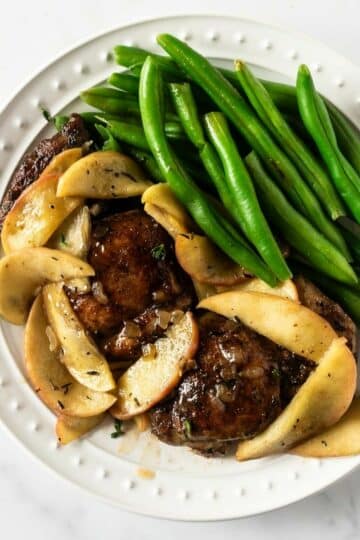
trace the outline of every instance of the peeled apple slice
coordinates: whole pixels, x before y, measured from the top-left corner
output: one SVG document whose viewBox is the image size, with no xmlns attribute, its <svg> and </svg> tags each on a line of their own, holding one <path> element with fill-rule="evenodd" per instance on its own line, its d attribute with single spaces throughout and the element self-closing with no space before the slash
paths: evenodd
<svg viewBox="0 0 360 540">
<path fill-rule="evenodd" d="M 108 362 L 85 332 L 84 328 L 76 316 L 65 292 L 62 283 L 50 284 L 44 287 L 43 292 L 44 305 L 49 322 L 59 341 L 63 352 L 62 361 L 73 377 L 81 384 L 95 391 L 104 392 L 111 390 L 115 388 L 115 383 Z"/>
<path fill-rule="evenodd" d="M 58 440 L 61 445 L 65 445 L 80 438 L 91 431 L 101 423 L 105 417 L 104 413 L 96 416 L 85 418 L 71 417 L 63 415 L 60 415 L 57 420 L 55 429 Z"/>
<path fill-rule="evenodd" d="M 48 336 L 49 327 L 43 307 L 42 298 L 40 294 L 34 302 L 25 329 L 24 349 L 25 365 L 29 381 L 34 390 L 43 402 L 57 415 L 85 418 L 95 417 L 111 407 L 116 398 L 108 393 L 95 392 L 79 384 L 69 373 L 65 366 L 59 361 L 59 349 L 50 350 L 50 342 Z"/>
<path fill-rule="evenodd" d="M 80 148 L 75 148 L 63 152 L 54 158 L 36 181 L 23 191 L 6 217 L 2 228 L 1 239 L 4 251 L 7 255 L 13 251 L 26 248 L 43 246 L 58 227 L 76 207 L 82 204 L 83 200 L 79 197 L 63 198 L 58 198 L 56 194 L 59 178 L 71 165 L 81 158 L 82 152 Z"/>
<path fill-rule="evenodd" d="M 57 197 L 78 197 L 103 199 L 122 198 L 140 196 L 152 184 L 137 163 L 130 158 L 120 153 L 112 151 L 100 151 L 89 154 L 72 165 L 62 176 L 58 184 L 57 193 Z"/>
<path fill-rule="evenodd" d="M 89 264 L 64 252 L 42 247 L 37 248 L 30 248 L 16 251 L 0 259 L 0 315 L 9 322 L 20 325 L 25 323 L 31 303 L 39 288 L 47 283 L 76 278 L 81 278 L 95 275 L 94 271 Z"/>
<path fill-rule="evenodd" d="M 197 325 L 192 314 L 188 312 L 176 323 L 172 325 L 163 338 L 158 339 L 154 345 L 154 354 L 150 356 L 142 356 L 121 376 L 118 382 L 118 400 L 111 410 L 112 415 L 119 419 L 127 419 L 144 412 L 166 397 L 169 393 L 179 382 L 186 367 L 195 354 L 199 343 L 199 335 Z"/>
<path fill-rule="evenodd" d="M 90 245 L 91 233 L 91 218 L 89 208 L 86 206 L 81 206 L 74 211 L 61 225 L 49 241 L 48 246 L 71 254 L 81 259 L 86 260 Z"/>
<path fill-rule="evenodd" d="M 176 198 L 169 187 L 165 184 L 156 184 L 147 189 L 142 196 L 142 203 L 145 205 L 144 210 L 163 227 L 174 240 L 178 234 L 187 234 L 192 232 L 197 229 L 195 225 L 180 202 Z"/>
<path fill-rule="evenodd" d="M 290 453 L 301 456 L 318 458 L 327 457 L 340 457 L 360 454 L 360 398 L 355 398 L 349 409 L 339 421 L 328 429 L 298 445 L 290 450 Z"/>
<path fill-rule="evenodd" d="M 302 440 L 318 433 L 339 421 L 349 407 L 355 393 L 357 373 L 355 359 L 346 345 L 346 338 L 339 338 L 330 325 L 321 317 L 302 305 L 286 299 L 267 294 L 236 291 L 212 296 L 200 302 L 199 307 L 210 310 L 229 318 L 237 318 L 252 329 L 291 351 L 315 362 L 317 366 L 300 388 L 289 404 L 267 429 L 252 439 L 239 443 L 236 455 L 237 459 L 242 460 L 252 459 L 279 452 L 283 452 Z"/>
<path fill-rule="evenodd" d="M 249 279 L 237 285 L 230 287 L 217 287 L 217 292 L 236 291 L 236 290 L 246 292 L 258 292 L 280 296 L 286 298 L 295 302 L 299 302 L 299 298 L 297 288 L 292 280 L 285 280 L 275 287 L 271 287 L 263 281 L 257 278 L 252 278 L 254 279 Z"/>
<path fill-rule="evenodd" d="M 217 249 L 207 237 L 194 234 L 181 234 L 176 236 L 175 243 L 175 250 L 177 259 L 180 265 L 186 273 L 201 283 L 205 283 L 217 286 L 232 286 L 245 280 L 250 276 L 245 273 L 244 268 L 235 263 Z"/>
</svg>

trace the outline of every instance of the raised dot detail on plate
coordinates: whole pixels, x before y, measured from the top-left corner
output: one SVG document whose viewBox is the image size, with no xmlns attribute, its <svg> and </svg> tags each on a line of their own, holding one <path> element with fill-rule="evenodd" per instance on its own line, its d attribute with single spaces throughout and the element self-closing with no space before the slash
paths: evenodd
<svg viewBox="0 0 360 540">
<path fill-rule="evenodd" d="M 24 120 L 20 118 L 16 118 L 14 122 L 14 123 L 16 127 L 21 129 L 26 127 L 27 126 L 27 122 Z"/>
<path fill-rule="evenodd" d="M 269 490 L 273 490 L 274 486 L 273 482 L 269 481 L 268 481 L 266 485 L 267 489 Z"/>
<path fill-rule="evenodd" d="M 6 141 L 0 141 L 0 151 L 7 151 L 11 149 L 11 145 L 10 144 L 5 142 Z"/>
<path fill-rule="evenodd" d="M 54 439 L 50 442 L 50 445 L 51 449 L 56 450 L 60 449 L 61 447 L 61 446 L 58 440 Z"/>
<path fill-rule="evenodd" d="M 316 63 L 312 65 L 313 69 L 316 73 L 318 73 L 322 72 L 323 68 L 320 64 Z"/>
<path fill-rule="evenodd" d="M 179 37 L 184 41 L 190 41 L 192 37 L 191 33 L 187 31 L 181 31 Z"/>
<path fill-rule="evenodd" d="M 29 424 L 29 428 L 30 430 L 35 432 L 39 431 L 39 429 L 40 427 L 38 423 L 34 421 Z"/>
<path fill-rule="evenodd" d="M 246 495 L 246 491 L 245 488 L 241 487 L 243 488 L 237 488 L 235 492 L 236 495 L 239 496 L 244 496 Z"/>
<path fill-rule="evenodd" d="M 189 499 L 190 495 L 188 491 L 184 490 L 183 490 L 179 492 L 179 499 L 181 500 L 185 500 Z"/>
<path fill-rule="evenodd" d="M 210 499 L 217 499 L 218 495 L 218 493 L 214 490 L 212 490 L 207 493 L 207 498 Z"/>
<path fill-rule="evenodd" d="M 269 51 L 270 50 L 273 48 L 273 44 L 268 40 L 265 40 L 263 43 L 263 47 L 264 49 Z"/>
<path fill-rule="evenodd" d="M 291 60 L 295 60 L 298 59 L 298 52 L 295 50 L 290 50 L 288 55 Z"/>
<path fill-rule="evenodd" d="M 219 40 L 219 34 L 217 32 L 213 31 L 209 31 L 207 34 L 207 37 L 210 41 L 215 42 Z"/>
<path fill-rule="evenodd" d="M 335 82 L 336 86 L 340 88 L 343 88 L 345 86 L 345 82 L 344 79 L 337 79 Z"/>
<path fill-rule="evenodd" d="M 76 456 L 73 460 L 74 465 L 77 466 L 81 466 L 83 464 L 83 460 L 80 456 Z"/>
<path fill-rule="evenodd" d="M 158 486 L 153 489 L 153 495 L 157 496 L 161 496 L 163 493 L 163 491 L 161 487 Z"/>
<path fill-rule="evenodd" d="M 5 378 L 4 380 L 1 376 L 0 378 L 0 387 L 5 387 L 6 385 L 6 383 Z"/>
<path fill-rule="evenodd" d="M 105 479 L 109 477 L 109 472 L 106 470 L 101 468 L 101 469 L 98 470 L 97 476 L 101 479 Z"/>
<path fill-rule="evenodd" d="M 239 33 L 235 35 L 235 40 L 236 42 L 241 44 L 245 43 L 246 39 L 244 35 L 245 34 Z"/>
<path fill-rule="evenodd" d="M 292 476 L 293 476 L 294 481 L 295 480 L 298 480 L 300 477 L 300 475 L 298 471 L 295 471 Z"/>
<path fill-rule="evenodd" d="M 32 97 L 31 102 L 34 108 L 39 108 L 40 106 L 41 101 L 40 98 L 33 98 Z"/>
<path fill-rule="evenodd" d="M 102 51 L 100 54 L 100 60 L 104 62 L 111 62 L 113 59 L 113 55 L 111 51 Z"/>
<path fill-rule="evenodd" d="M 135 488 L 135 484 L 136 485 L 134 481 L 129 479 L 126 479 L 123 483 L 123 485 L 126 490 L 130 490 Z"/>
<path fill-rule="evenodd" d="M 74 66 L 74 71 L 79 74 L 86 74 L 90 71 L 88 66 L 80 63 Z"/>
<path fill-rule="evenodd" d="M 12 401 L 10 405 L 12 409 L 12 410 L 17 411 L 21 410 L 21 405 L 18 401 L 14 400 L 15 401 Z"/>
<path fill-rule="evenodd" d="M 64 82 L 59 80 L 55 80 L 54 82 L 53 80 L 53 86 L 55 90 L 60 90 L 58 91 L 64 90 L 66 86 Z"/>
</svg>

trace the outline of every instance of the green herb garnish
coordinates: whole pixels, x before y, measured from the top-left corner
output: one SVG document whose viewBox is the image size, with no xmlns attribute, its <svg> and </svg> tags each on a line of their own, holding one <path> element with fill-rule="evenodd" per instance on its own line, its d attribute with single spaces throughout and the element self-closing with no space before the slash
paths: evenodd
<svg viewBox="0 0 360 540">
<path fill-rule="evenodd" d="M 187 419 L 186 419 L 183 424 L 184 431 L 187 439 L 190 439 L 191 437 L 191 433 L 192 429 L 191 422 Z"/>
<path fill-rule="evenodd" d="M 61 233 L 60 238 L 60 242 L 63 246 L 67 246 L 68 244 L 67 240 L 66 242 L 66 238 L 64 234 L 65 233 Z"/>
<path fill-rule="evenodd" d="M 164 243 L 160 244 L 151 249 L 151 254 L 153 258 L 160 261 L 160 260 L 164 260 L 166 256 L 166 251 Z"/>
<path fill-rule="evenodd" d="M 124 435 L 123 424 L 121 420 L 115 419 L 114 424 L 114 432 L 111 433 L 111 438 L 117 438 L 123 435 Z"/>
<path fill-rule="evenodd" d="M 280 378 L 280 370 L 277 368 L 273 368 L 271 371 L 271 375 L 275 378 Z"/>
<path fill-rule="evenodd" d="M 42 113 L 42 114 L 47 121 L 48 122 L 54 121 L 53 120 L 53 118 L 48 110 L 41 105 L 39 107 Z"/>
</svg>

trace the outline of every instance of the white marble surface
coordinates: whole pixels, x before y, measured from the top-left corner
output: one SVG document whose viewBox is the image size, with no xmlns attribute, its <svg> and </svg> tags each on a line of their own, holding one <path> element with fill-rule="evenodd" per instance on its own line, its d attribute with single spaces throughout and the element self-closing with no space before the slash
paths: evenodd
<svg viewBox="0 0 360 540">
<path fill-rule="evenodd" d="M 268 539 L 314 540 L 321 537 L 331 540 L 356 539 L 360 537 L 360 470 L 324 492 L 290 507 L 262 516 L 236 521 L 208 524 L 191 524 L 161 521 L 129 514 L 106 505 L 59 479 L 30 457 L 0 428 L 0 529 L 2 538 L 17 540 L 26 536 L 29 540 L 36 538 L 41 540 L 49 537 L 53 540 L 95 540 L 115 537 L 137 539 L 179 539 L 184 537 L 211 540 L 221 536 L 225 538 Z M 182 0 L 180 9 L 158 0 L 107 0 L 101 3 L 97 0 L 52 2 L 48 0 L 14 0 L 2 4 L 0 23 L 0 107 L 10 98 L 12 93 L 35 72 L 62 51 L 100 32 L 131 21 L 168 14 L 195 12 L 233 14 L 270 22 L 309 34 L 321 40 L 358 63 L 360 0 L 238 0 L 207 1 Z"/>
</svg>

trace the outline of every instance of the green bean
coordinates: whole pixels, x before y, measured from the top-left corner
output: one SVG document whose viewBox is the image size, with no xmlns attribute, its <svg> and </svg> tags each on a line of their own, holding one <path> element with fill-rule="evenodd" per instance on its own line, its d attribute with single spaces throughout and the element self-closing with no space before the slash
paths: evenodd
<svg viewBox="0 0 360 540">
<path fill-rule="evenodd" d="M 313 192 L 303 180 L 294 166 L 283 151 L 278 147 L 266 129 L 237 91 L 207 59 L 173 36 L 165 34 L 157 37 L 158 42 L 189 76 L 194 81 L 204 90 L 232 122 L 252 148 L 257 151 L 267 167 L 272 173 L 279 184 L 300 212 L 304 213 L 313 224 L 330 240 L 336 244 L 339 238 L 339 233 L 333 223 L 328 219 Z"/>
<path fill-rule="evenodd" d="M 100 135 L 103 141 L 102 151 L 115 151 L 120 152 L 122 151 L 121 147 L 118 142 L 114 137 L 110 130 L 106 127 L 100 124 L 95 124 L 95 126 L 94 126 Z"/>
<path fill-rule="evenodd" d="M 164 183 L 164 179 L 156 162 L 153 156 L 149 153 L 134 147 L 128 146 L 127 145 L 126 150 L 131 156 L 135 158 L 138 163 L 146 170 L 153 179 L 160 183 Z"/>
<path fill-rule="evenodd" d="M 285 280 L 292 276 L 288 268 L 281 252 L 273 236 L 261 209 L 249 174 L 239 154 L 235 143 L 231 136 L 226 120 L 222 113 L 215 112 L 205 115 L 205 122 L 208 134 L 220 157 L 225 173 L 226 184 L 232 198 L 235 211 L 232 215 L 248 239 L 257 249 L 260 254 L 279 280 Z"/>
<path fill-rule="evenodd" d="M 294 208 L 290 204 L 276 185 L 266 173 L 255 153 L 251 152 L 245 159 L 246 164 L 254 182 L 262 204 L 266 210 L 268 216 L 288 243 L 300 253 L 308 262 L 312 266 L 323 273 L 344 283 L 352 285 L 357 283 L 357 278 L 353 270 L 343 255 Z"/>
<path fill-rule="evenodd" d="M 138 101 L 136 97 L 121 91 L 115 89 L 103 87 L 94 87 L 80 93 L 80 97 L 86 104 L 110 114 L 140 114 Z"/>
<path fill-rule="evenodd" d="M 169 143 L 165 135 L 161 113 L 161 101 L 163 93 L 163 84 L 159 67 L 150 56 L 145 62 L 143 66 L 140 79 L 139 98 L 142 119 L 147 140 L 161 172 L 172 190 L 204 232 L 234 261 L 242 265 L 249 271 L 273 286 L 276 282 L 276 278 L 255 253 L 248 247 L 246 241 L 233 237 L 221 223 L 218 218 L 219 213 L 209 200 L 193 181 L 179 161 Z"/>
<path fill-rule="evenodd" d="M 128 73 L 123 72 L 121 73 L 112 73 L 108 79 L 107 82 L 111 85 L 117 88 L 130 94 L 137 95 L 139 86 L 139 79 L 136 77 Z"/>
<path fill-rule="evenodd" d="M 305 145 L 297 136 L 286 122 L 269 95 L 267 91 L 261 83 L 252 73 L 245 63 L 238 61 L 236 63 L 236 70 L 238 78 L 244 92 L 260 118 L 278 141 L 282 148 L 288 155 L 315 193 L 333 220 L 346 214 L 345 209 L 335 190 L 331 181 L 322 167 Z M 340 247 L 347 249 L 343 241 Z"/>
<path fill-rule="evenodd" d="M 324 103 L 321 98 L 317 93 L 309 70 L 306 65 L 301 65 L 298 71 L 297 84 L 297 94 L 300 113 L 304 123 L 313 138 L 334 182 L 337 189 L 356 221 L 360 224 L 360 178 L 345 157 L 341 154 L 331 122 Z"/>
<path fill-rule="evenodd" d="M 344 309 L 353 319 L 357 325 L 360 325 L 360 294 L 359 290 L 353 289 L 327 277 L 317 272 L 312 271 L 309 267 L 302 264 L 297 261 L 291 261 L 291 267 L 298 273 L 309 279 L 319 286 L 325 293 L 329 294 L 330 298 L 337 300 Z"/>
</svg>

